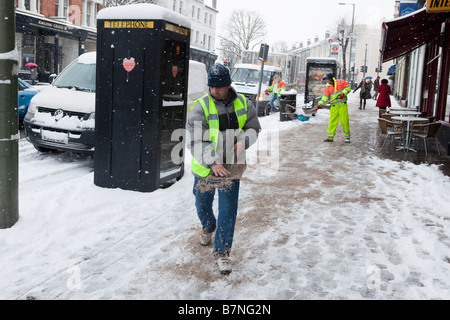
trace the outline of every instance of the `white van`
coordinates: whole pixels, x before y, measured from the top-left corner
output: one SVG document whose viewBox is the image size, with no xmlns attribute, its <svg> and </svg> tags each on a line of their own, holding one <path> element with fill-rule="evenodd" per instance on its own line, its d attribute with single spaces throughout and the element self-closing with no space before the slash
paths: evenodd
<svg viewBox="0 0 450 320">
<path fill-rule="evenodd" d="M 244 94 L 256 107 L 256 100 L 259 86 L 261 65 L 253 64 L 236 64 L 233 69 L 231 75 L 233 88 L 239 93 Z M 265 65 L 264 68 L 258 107 L 259 111 L 259 115 L 267 115 L 270 111 L 269 103 L 271 99 L 271 94 L 267 95 L 266 91 L 271 86 L 274 75 L 278 74 L 281 78 L 282 72 L 281 68 Z"/>
<path fill-rule="evenodd" d="M 95 145 L 95 100 L 96 78 L 96 52 L 82 54 L 66 68 L 61 73 L 49 87 L 35 95 L 31 101 L 24 119 L 24 127 L 27 139 L 32 143 L 37 150 L 44 152 L 53 150 L 70 151 L 81 153 L 93 153 Z M 207 74 L 205 64 L 191 60 L 188 84 L 188 108 L 197 99 L 207 93 Z"/>
</svg>

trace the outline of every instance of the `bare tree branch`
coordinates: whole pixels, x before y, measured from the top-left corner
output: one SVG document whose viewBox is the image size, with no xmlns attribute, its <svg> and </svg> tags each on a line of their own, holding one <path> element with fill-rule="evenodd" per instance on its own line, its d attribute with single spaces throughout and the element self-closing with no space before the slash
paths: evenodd
<svg viewBox="0 0 450 320">
<path fill-rule="evenodd" d="M 236 62 L 241 59 L 242 51 L 245 50 L 254 49 L 259 44 L 266 33 L 266 24 L 260 15 L 256 12 L 244 10 L 234 10 L 230 18 L 226 24 L 225 27 L 224 35 L 219 37 L 221 47 L 222 55 L 232 61 L 232 65 Z"/>
</svg>

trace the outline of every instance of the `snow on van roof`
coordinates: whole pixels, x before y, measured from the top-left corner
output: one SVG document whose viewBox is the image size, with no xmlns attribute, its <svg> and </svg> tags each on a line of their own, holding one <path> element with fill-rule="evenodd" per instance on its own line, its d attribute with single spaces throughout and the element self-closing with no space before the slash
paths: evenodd
<svg viewBox="0 0 450 320">
<path fill-rule="evenodd" d="M 234 69 L 238 68 L 242 68 L 255 69 L 259 70 L 261 69 L 261 65 L 257 64 L 237 64 L 233 67 Z M 265 65 L 264 66 L 264 70 L 269 71 L 282 71 L 281 68 L 275 66 Z"/>
<path fill-rule="evenodd" d="M 87 64 L 95 64 L 96 62 L 96 52 L 90 52 L 83 54 L 78 57 L 78 63 Z"/>
<path fill-rule="evenodd" d="M 132 20 L 136 19 L 157 20 L 162 20 L 174 23 L 175 24 L 189 28 L 191 28 L 191 24 L 189 20 L 180 14 L 169 10 L 163 7 L 157 5 L 151 4 L 134 4 L 130 5 L 127 5 L 115 7 L 105 8 L 99 11 L 97 18 L 101 20 L 110 19 L 123 19 Z"/>
</svg>

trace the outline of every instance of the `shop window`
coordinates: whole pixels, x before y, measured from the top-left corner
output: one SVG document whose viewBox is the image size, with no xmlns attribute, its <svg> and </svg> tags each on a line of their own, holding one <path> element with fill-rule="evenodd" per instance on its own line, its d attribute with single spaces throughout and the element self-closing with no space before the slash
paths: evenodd
<svg viewBox="0 0 450 320">
<path fill-rule="evenodd" d="M 29 62 L 36 62 L 35 58 L 36 42 L 36 36 L 33 34 L 27 33 L 23 33 L 22 40 L 22 66 Z"/>
</svg>

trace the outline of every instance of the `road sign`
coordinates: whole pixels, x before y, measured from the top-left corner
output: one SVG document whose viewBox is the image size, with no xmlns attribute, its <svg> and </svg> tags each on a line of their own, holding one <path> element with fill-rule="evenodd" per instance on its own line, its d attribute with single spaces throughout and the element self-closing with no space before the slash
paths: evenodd
<svg viewBox="0 0 450 320">
<path fill-rule="evenodd" d="M 333 55 L 338 55 L 339 51 L 339 44 L 334 42 L 330 44 L 330 54 Z"/>
<path fill-rule="evenodd" d="M 450 1 L 448 0 L 427 0 L 427 11 L 430 12 L 450 12 Z"/>
</svg>

